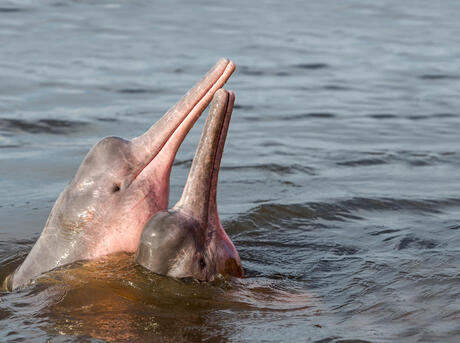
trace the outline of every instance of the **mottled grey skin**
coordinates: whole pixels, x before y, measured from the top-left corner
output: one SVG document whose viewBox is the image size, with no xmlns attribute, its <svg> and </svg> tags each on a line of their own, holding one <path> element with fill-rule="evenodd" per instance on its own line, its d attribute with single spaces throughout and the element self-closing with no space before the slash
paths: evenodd
<svg viewBox="0 0 460 343">
<path fill-rule="evenodd" d="M 144 134 L 130 141 L 115 137 L 105 138 L 94 146 L 85 158 L 73 180 L 56 201 L 40 237 L 21 266 L 5 281 L 9 289 L 15 289 L 24 285 L 43 273 L 58 267 L 80 260 L 94 259 L 111 253 L 122 252 L 135 252 L 138 246 L 142 229 L 150 218 L 157 212 L 168 208 L 170 170 L 177 150 L 190 129 L 211 100 L 214 94 L 229 78 L 235 67 L 232 61 L 222 59 L 172 108 L 153 126 Z"/>
<path fill-rule="evenodd" d="M 239 277 L 244 276 L 240 258 L 232 242 L 225 232 L 218 217 L 216 195 L 218 173 L 234 101 L 234 94 L 221 89 L 215 94 L 181 199 L 171 210 L 158 212 L 147 224 L 142 233 L 136 259 L 139 264 L 156 273 L 176 277 L 193 277 L 202 281 L 212 281 L 216 274 Z"/>
</svg>

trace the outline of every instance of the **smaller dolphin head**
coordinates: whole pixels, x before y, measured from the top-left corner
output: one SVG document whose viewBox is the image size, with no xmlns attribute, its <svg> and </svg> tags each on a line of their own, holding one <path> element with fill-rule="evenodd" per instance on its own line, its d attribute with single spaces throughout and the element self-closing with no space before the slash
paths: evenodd
<svg viewBox="0 0 460 343">
<path fill-rule="evenodd" d="M 234 93 L 221 89 L 215 94 L 181 199 L 170 211 L 162 211 L 156 214 L 147 224 L 142 233 L 136 259 L 139 264 L 156 273 L 176 277 L 192 277 L 204 281 L 210 281 L 218 274 L 229 276 L 243 277 L 243 271 L 240 258 L 232 242 L 224 230 L 220 222 L 217 210 L 216 193 L 219 168 L 234 102 Z"/>
</svg>

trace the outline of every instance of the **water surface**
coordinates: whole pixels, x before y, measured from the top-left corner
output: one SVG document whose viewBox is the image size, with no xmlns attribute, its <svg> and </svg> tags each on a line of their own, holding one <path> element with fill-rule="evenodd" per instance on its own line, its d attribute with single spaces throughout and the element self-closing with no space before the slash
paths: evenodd
<svg viewBox="0 0 460 343">
<path fill-rule="evenodd" d="M 89 148 L 104 136 L 115 135 L 131 139 L 151 126 L 221 56 L 232 58 L 239 67 L 227 85 L 238 96 L 220 172 L 219 209 L 224 226 L 241 255 L 247 278 L 242 280 L 219 280 L 210 284 L 159 277 L 145 272 L 127 255 L 110 256 L 99 261 L 83 262 L 50 274 L 25 290 L 0 294 L 0 336 L 2 341 L 101 342 L 187 341 L 236 342 L 457 342 L 460 338 L 460 152 L 460 45 L 459 4 L 455 1 L 383 1 L 373 4 L 363 0 L 307 2 L 303 1 L 226 2 L 198 1 L 159 2 L 143 1 L 4 1 L 0 7 L 0 274 L 1 280 L 25 258 L 41 231 L 56 197 L 66 187 Z M 171 178 L 171 204 L 179 198 L 203 124 L 201 119 L 181 146 Z"/>
</svg>

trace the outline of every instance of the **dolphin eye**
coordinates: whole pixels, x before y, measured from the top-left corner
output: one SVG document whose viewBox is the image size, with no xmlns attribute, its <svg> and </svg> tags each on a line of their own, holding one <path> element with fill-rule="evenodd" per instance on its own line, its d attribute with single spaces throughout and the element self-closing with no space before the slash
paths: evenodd
<svg viewBox="0 0 460 343">
<path fill-rule="evenodd" d="M 201 257 L 199 261 L 200 267 L 202 269 L 204 269 L 206 267 L 206 263 L 203 257 Z"/>
<path fill-rule="evenodd" d="M 120 185 L 116 183 L 114 183 L 112 187 L 112 192 L 114 193 L 120 191 Z"/>
</svg>

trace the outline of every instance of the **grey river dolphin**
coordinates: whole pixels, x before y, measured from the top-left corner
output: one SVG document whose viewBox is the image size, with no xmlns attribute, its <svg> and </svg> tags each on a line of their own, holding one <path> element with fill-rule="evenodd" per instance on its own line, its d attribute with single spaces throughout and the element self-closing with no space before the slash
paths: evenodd
<svg viewBox="0 0 460 343">
<path fill-rule="evenodd" d="M 105 137 L 91 149 L 83 161 L 72 181 L 55 202 L 41 235 L 22 264 L 4 281 L 7 289 L 15 289 L 26 284 L 40 275 L 55 268 L 80 260 L 90 260 L 109 254 L 119 252 L 136 253 L 142 230 L 150 218 L 159 211 L 165 211 L 168 207 L 170 172 L 177 150 L 193 125 L 208 105 L 216 91 L 224 85 L 235 69 L 234 62 L 222 58 L 192 89 L 155 124 L 145 133 L 131 140 L 126 140 L 116 137 Z"/>
<path fill-rule="evenodd" d="M 156 273 L 176 277 L 191 277 L 203 281 L 212 281 L 217 273 L 226 276 L 244 277 L 240 256 L 224 230 L 219 219 L 216 197 L 218 173 L 235 98 L 233 93 L 220 88 L 216 93 L 212 102 L 182 195 L 180 199 L 173 208 L 168 211 L 161 211 L 152 217 L 143 230 L 136 258 L 139 264 Z"/>
</svg>

